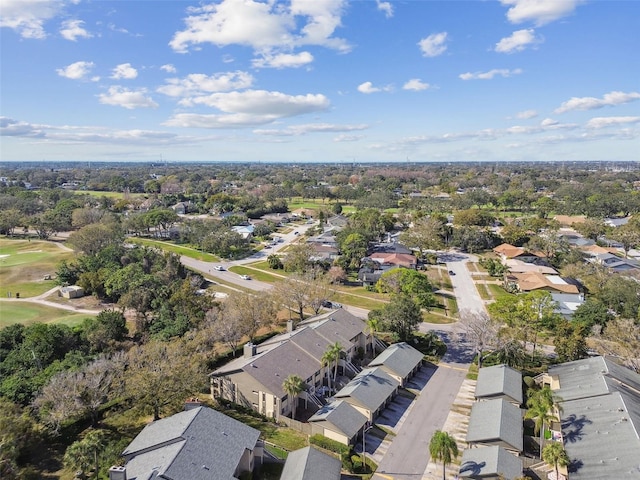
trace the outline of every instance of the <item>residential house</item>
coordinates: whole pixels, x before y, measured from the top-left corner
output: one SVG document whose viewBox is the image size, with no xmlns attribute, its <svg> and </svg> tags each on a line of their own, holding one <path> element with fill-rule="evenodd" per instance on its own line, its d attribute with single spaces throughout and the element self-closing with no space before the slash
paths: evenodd
<svg viewBox="0 0 640 480">
<path fill-rule="evenodd" d="M 632 217 L 630 216 L 626 216 L 628 217 L 604 218 L 604 223 L 608 226 L 615 228 L 625 225 L 630 221 Z"/>
<path fill-rule="evenodd" d="M 146 426 L 126 448 L 122 454 L 126 462 L 124 466 L 111 468 L 109 472 L 110 480 L 232 480 L 247 472 L 252 472 L 256 466 L 261 465 L 263 447 L 259 439 L 259 431 L 210 408 L 200 406 L 154 422 Z"/>
<path fill-rule="evenodd" d="M 494 248 L 493 247 L 493 252 L 499 255 L 504 264 L 508 259 L 516 259 L 528 263 L 534 263 L 546 260 L 545 254 L 541 252 L 531 252 L 521 247 L 517 247 L 507 243 L 504 243 Z"/>
<path fill-rule="evenodd" d="M 319 434 L 346 445 L 353 445 L 358 435 L 365 427 L 368 423 L 367 417 L 353 406 L 349 403 L 343 400 L 334 400 L 321 408 L 312 416 L 308 420 L 311 425 L 312 434 Z"/>
<path fill-rule="evenodd" d="M 248 224 L 250 225 L 242 225 L 232 226 L 231 229 L 235 232 L 241 235 L 243 239 L 247 239 L 252 237 L 253 235 L 254 229 L 254 225 Z"/>
<path fill-rule="evenodd" d="M 633 259 L 619 257 L 610 253 L 604 253 L 598 254 L 592 257 L 592 261 L 601 265 L 616 273 L 632 271 L 640 269 L 640 262 Z"/>
<path fill-rule="evenodd" d="M 401 386 L 405 386 L 406 384 L 421 368 L 424 356 L 421 352 L 404 342 L 392 344 L 388 347 L 374 359 L 369 363 L 368 367 L 379 367 L 394 378 Z"/>
<path fill-rule="evenodd" d="M 390 252 L 375 252 L 368 257 L 373 261 L 381 265 L 390 265 L 400 267 L 415 269 L 417 266 L 417 259 L 413 254 Z"/>
<path fill-rule="evenodd" d="M 571 480 L 616 478 L 640 479 L 640 392 L 640 374 L 599 356 L 551 366 L 540 381 L 549 386 L 556 397 L 561 418 L 560 431 L 553 432 L 553 438 L 562 441 L 571 463 L 569 470 Z"/>
<path fill-rule="evenodd" d="M 584 215 L 573 216 L 563 215 L 555 215 L 554 218 L 562 227 L 570 227 L 575 224 L 585 223 L 587 217 Z"/>
<path fill-rule="evenodd" d="M 341 461 L 335 457 L 323 452 L 313 446 L 309 446 L 304 448 L 290 452 L 288 456 L 279 480 L 340 480 L 341 476 Z"/>
<path fill-rule="evenodd" d="M 357 410 L 364 414 L 368 421 L 372 422 L 393 399 L 397 394 L 400 383 L 380 367 L 362 369 L 351 381 L 335 394 L 334 398 L 343 400 L 349 403 Z"/>
<path fill-rule="evenodd" d="M 326 222 L 328 227 L 335 231 L 339 231 L 345 228 L 348 224 L 348 219 L 346 216 L 339 214 L 341 215 L 335 215 L 328 218 Z"/>
<path fill-rule="evenodd" d="M 570 320 L 577 309 L 581 305 L 585 302 L 584 294 L 580 293 L 576 294 L 568 293 L 561 293 L 551 292 L 552 299 L 556 304 L 555 312 L 563 316 L 565 319 Z"/>
<path fill-rule="evenodd" d="M 475 396 L 476 400 L 487 400 L 501 398 L 519 407 L 523 402 L 522 376 L 521 372 L 507 365 L 496 365 L 479 369 L 475 392 Z"/>
<path fill-rule="evenodd" d="M 358 279 L 362 282 L 363 286 L 371 286 L 375 285 L 382 275 L 388 271 L 395 269 L 400 267 L 393 265 L 378 265 L 373 262 L 369 262 L 361 267 L 358 273 Z"/>
<path fill-rule="evenodd" d="M 476 402 L 472 406 L 466 439 L 470 446 L 501 446 L 510 451 L 519 454 L 523 452 L 523 412 L 519 407 L 502 398 Z"/>
<path fill-rule="evenodd" d="M 540 265 L 533 263 L 528 263 L 520 260 L 514 259 L 507 259 L 502 262 L 507 268 L 510 273 L 524 273 L 537 272 L 541 274 L 550 275 L 557 275 L 558 271 L 553 268 L 549 266 L 544 265 Z"/>
<path fill-rule="evenodd" d="M 544 291 L 572 294 L 581 294 L 578 286 L 578 282 L 572 279 L 568 279 L 555 275 L 546 275 L 536 272 L 527 272 L 529 273 L 517 274 L 512 273 L 505 276 L 505 285 L 514 288 L 520 292 L 527 293 L 536 290 L 546 290 Z"/>
<path fill-rule="evenodd" d="M 523 471 L 523 461 L 511 453 L 501 446 L 496 445 L 467 449 L 463 450 L 459 473 L 460 478 L 491 480 L 513 480 L 522 477 Z"/>
<path fill-rule="evenodd" d="M 339 370 L 356 374 L 358 369 L 351 362 L 360 349 L 365 349 L 369 338 L 364 332 L 366 328 L 365 322 L 343 309 L 338 309 L 311 318 L 299 323 L 294 330 L 292 323 L 288 332 L 272 338 L 258 345 L 250 344 L 245 345 L 243 356 L 232 361 L 210 374 L 211 393 L 214 398 L 223 398 L 253 409 L 267 416 L 277 419 L 282 415 L 288 415 L 292 409 L 292 404 L 282 387 L 284 381 L 291 373 L 300 376 L 307 385 L 307 390 L 299 396 L 303 399 L 312 402 L 318 406 L 323 405 L 316 397 L 319 388 L 325 384 L 328 376 L 333 374 L 332 366 L 323 365 L 322 358 L 329 347 L 337 342 L 342 347 L 343 355 L 339 363 Z"/>
<path fill-rule="evenodd" d="M 170 207 L 176 214 L 180 215 L 184 215 L 188 213 L 192 210 L 193 210 L 194 206 L 192 202 L 179 202 L 174 205 Z"/>
</svg>

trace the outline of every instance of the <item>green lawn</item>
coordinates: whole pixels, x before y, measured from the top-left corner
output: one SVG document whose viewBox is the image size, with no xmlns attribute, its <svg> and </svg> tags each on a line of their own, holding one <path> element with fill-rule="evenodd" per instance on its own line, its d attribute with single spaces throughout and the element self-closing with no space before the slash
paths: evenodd
<svg viewBox="0 0 640 480">
<path fill-rule="evenodd" d="M 169 242 L 144 238 L 132 237 L 126 240 L 135 244 L 159 248 L 165 251 L 171 252 L 181 256 L 183 255 L 197 260 L 211 262 L 218 262 L 221 260 L 218 256 L 200 251 L 190 247 L 178 245 Z"/>
<path fill-rule="evenodd" d="M 87 190 L 76 190 L 75 193 L 78 194 L 86 194 L 94 197 L 98 197 L 98 198 L 103 196 L 108 198 L 112 198 L 117 200 L 122 199 L 126 196 L 123 192 L 99 191 Z M 142 193 L 129 193 L 128 196 L 133 198 L 140 197 L 144 197 L 148 194 Z"/>
<path fill-rule="evenodd" d="M 31 241 L 20 239 L 0 238 L 0 298 L 6 298 L 9 291 L 14 298 L 17 292 L 23 298 L 37 296 L 54 287 L 56 283 L 52 280 L 43 280 L 47 276 L 53 278 L 60 262 L 73 258 L 74 253 L 63 249 L 55 242 L 43 241 Z"/>
<path fill-rule="evenodd" d="M 63 323 L 72 326 L 80 324 L 84 319 L 92 316 L 92 315 L 63 310 L 45 306 L 34 303 L 22 302 L 3 302 L 0 302 L 0 328 L 16 323 L 21 323 L 26 325 L 38 322 L 47 323 Z"/>
<path fill-rule="evenodd" d="M 241 275 L 245 274 L 248 275 L 253 279 L 269 283 L 275 283 L 284 279 L 268 273 L 262 270 L 257 269 L 244 266 L 234 266 L 229 268 L 229 271 Z"/>
<path fill-rule="evenodd" d="M 513 295 L 502 288 L 502 286 L 495 284 L 488 284 L 487 287 L 493 298 L 497 300 L 497 299 L 505 297 L 509 297 Z"/>
</svg>

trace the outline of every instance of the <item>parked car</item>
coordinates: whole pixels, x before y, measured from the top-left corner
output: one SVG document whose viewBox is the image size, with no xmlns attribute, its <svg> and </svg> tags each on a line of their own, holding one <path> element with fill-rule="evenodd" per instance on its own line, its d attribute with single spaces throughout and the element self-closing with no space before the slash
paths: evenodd
<svg viewBox="0 0 640 480">
<path fill-rule="evenodd" d="M 251 280 L 251 277 L 249 275 L 243 274 L 244 275 L 240 275 L 240 278 L 244 280 Z"/>
<path fill-rule="evenodd" d="M 224 267 L 220 265 L 216 265 L 214 268 L 215 270 L 220 271 L 224 271 Z"/>
<path fill-rule="evenodd" d="M 448 271 L 449 275 L 456 275 L 454 271 L 450 270 Z"/>
</svg>

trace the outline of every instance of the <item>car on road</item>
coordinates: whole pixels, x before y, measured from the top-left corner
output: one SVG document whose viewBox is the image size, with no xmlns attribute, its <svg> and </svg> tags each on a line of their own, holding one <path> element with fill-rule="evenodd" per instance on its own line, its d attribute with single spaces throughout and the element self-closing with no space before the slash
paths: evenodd
<svg viewBox="0 0 640 480">
<path fill-rule="evenodd" d="M 220 265 L 217 265 L 213 268 L 217 271 L 224 271 L 224 267 Z"/>
<path fill-rule="evenodd" d="M 297 235 L 295 236 L 299 235 L 299 232 L 298 231 L 294 231 L 294 235 Z"/>
<path fill-rule="evenodd" d="M 240 275 L 240 278 L 244 280 L 251 280 L 251 277 L 249 275 L 243 274 L 244 275 Z"/>
<path fill-rule="evenodd" d="M 448 271 L 449 275 L 456 275 L 454 271 L 450 270 Z"/>
</svg>

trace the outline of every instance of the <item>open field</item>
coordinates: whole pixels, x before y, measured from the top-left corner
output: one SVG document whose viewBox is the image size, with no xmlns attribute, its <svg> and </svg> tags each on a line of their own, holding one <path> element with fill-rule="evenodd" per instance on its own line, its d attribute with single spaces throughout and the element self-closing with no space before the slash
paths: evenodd
<svg viewBox="0 0 640 480">
<path fill-rule="evenodd" d="M 116 200 L 125 198 L 125 193 L 121 192 L 102 191 L 86 190 L 76 190 L 75 193 L 78 194 L 86 194 L 95 197 L 104 197 L 116 199 Z M 142 198 L 148 195 L 144 193 L 128 193 L 127 196 L 131 198 Z"/>
<path fill-rule="evenodd" d="M 6 298 L 9 291 L 14 298 L 17 292 L 23 298 L 37 296 L 54 287 L 56 283 L 52 280 L 44 280 L 45 276 L 54 277 L 58 264 L 63 260 L 68 260 L 74 257 L 74 252 L 64 250 L 54 242 L 18 240 L 6 238 L 0 238 L 0 297 Z"/>
<path fill-rule="evenodd" d="M 72 326 L 82 323 L 84 319 L 93 316 L 85 313 L 76 313 L 29 302 L 0 302 L 0 329 L 15 323 L 21 323 L 26 325 L 39 322 L 46 323 L 63 323 Z"/>
</svg>

